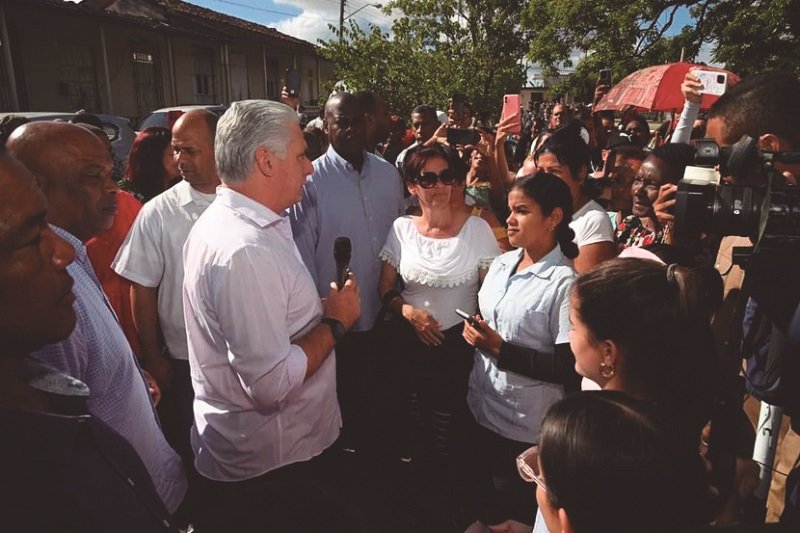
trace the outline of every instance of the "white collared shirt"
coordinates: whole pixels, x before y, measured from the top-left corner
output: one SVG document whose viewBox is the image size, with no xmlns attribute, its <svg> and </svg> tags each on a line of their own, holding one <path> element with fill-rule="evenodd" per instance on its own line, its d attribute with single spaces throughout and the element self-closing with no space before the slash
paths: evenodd
<svg viewBox="0 0 800 533">
<path fill-rule="evenodd" d="M 335 371 L 335 354 L 329 355 L 317 372 L 306 380 L 307 359 L 303 350 L 292 342 L 320 323 L 322 307 L 315 285 L 294 244 L 289 220 L 236 191 L 220 186 L 215 201 L 197 221 L 184 247 L 185 278 L 183 295 L 190 364 L 195 395 L 192 440 L 197 470 L 210 479 L 228 481 L 249 479 L 288 464 L 312 458 L 331 445 L 338 436 L 341 420 L 336 394 Z"/>
<path fill-rule="evenodd" d="M 523 250 L 515 250 L 499 256 L 491 266 L 478 295 L 480 312 L 486 322 L 506 341 L 542 352 L 553 353 L 555 345 L 568 342 L 569 327 L 569 291 L 575 275 L 571 262 L 557 246 L 537 262 L 518 273 L 513 272 L 522 257 Z M 537 443 L 542 419 L 550 406 L 564 395 L 563 385 L 544 382 L 501 369 L 497 365 L 497 359 L 476 348 L 474 366 L 469 380 L 468 403 L 478 423 L 507 438 L 522 442 Z"/>
<path fill-rule="evenodd" d="M 182 249 L 193 224 L 212 202 L 216 195 L 202 193 L 193 188 L 187 181 L 183 180 L 144 204 L 111 266 L 120 276 L 145 287 L 158 287 L 158 309 L 159 321 L 166 345 L 172 357 L 182 360 L 188 359 L 182 300 L 183 270 Z"/>
</svg>

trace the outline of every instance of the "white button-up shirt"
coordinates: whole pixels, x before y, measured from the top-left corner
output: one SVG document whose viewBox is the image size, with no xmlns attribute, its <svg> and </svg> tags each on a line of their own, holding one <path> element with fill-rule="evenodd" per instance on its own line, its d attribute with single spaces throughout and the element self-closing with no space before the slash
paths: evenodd
<svg viewBox="0 0 800 533">
<path fill-rule="evenodd" d="M 197 221 L 188 238 L 184 250 L 184 306 L 192 380 L 195 393 L 192 441 L 198 471 L 209 479 L 228 481 L 249 479 L 290 463 L 307 460 L 319 454 L 337 439 L 341 421 L 335 383 L 335 353 L 329 356 L 315 374 L 306 380 L 307 359 L 303 350 L 291 342 L 319 324 L 322 316 L 322 306 L 314 283 L 295 246 L 289 221 L 261 204 L 231 189 L 220 187 L 215 201 Z"/>
<path fill-rule="evenodd" d="M 571 262 L 557 246 L 534 264 L 519 272 L 513 272 L 522 257 L 523 250 L 511 251 L 496 258 L 485 278 L 478 295 L 480 312 L 491 328 L 498 332 L 505 341 L 546 353 L 553 353 L 555 345 L 568 342 L 569 327 L 569 291 L 575 275 Z M 475 361 L 469 382 L 468 403 L 478 423 L 507 438 L 521 442 L 537 443 L 542 419 L 550 406 L 564 396 L 563 385 L 544 382 L 501 369 L 497 365 L 497 359 L 476 348 Z"/>
<path fill-rule="evenodd" d="M 176 359 L 188 360 L 182 301 L 183 267 L 182 250 L 188 235 L 195 222 L 215 198 L 214 194 L 200 193 L 186 181 L 182 181 L 144 204 L 111 266 L 120 276 L 145 287 L 158 287 L 158 316 L 165 342 L 171 356 Z"/>
</svg>

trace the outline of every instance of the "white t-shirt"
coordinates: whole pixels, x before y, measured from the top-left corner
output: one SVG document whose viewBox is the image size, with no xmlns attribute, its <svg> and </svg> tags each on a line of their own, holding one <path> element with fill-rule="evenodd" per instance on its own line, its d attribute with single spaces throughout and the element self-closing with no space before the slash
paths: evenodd
<svg viewBox="0 0 800 533">
<path fill-rule="evenodd" d="M 158 287 L 158 312 L 160 324 L 168 350 L 174 359 L 189 360 L 184 320 L 182 290 L 184 275 L 182 252 L 185 241 L 195 222 L 217 196 L 196 191 L 187 181 L 182 181 L 144 204 L 111 266 L 120 276 L 145 287 Z"/>
<path fill-rule="evenodd" d="M 472 315 L 476 310 L 480 268 L 488 268 L 500 251 L 491 228 L 483 219 L 471 215 L 455 237 L 439 239 L 426 237 L 420 234 L 410 215 L 396 219 L 380 254 L 380 258 L 395 267 L 406 284 L 402 294 L 404 300 L 414 307 L 428 311 L 441 325 L 442 331 L 451 328 L 463 320 L 455 313 L 456 307 Z"/>
<path fill-rule="evenodd" d="M 614 234 L 612 224 L 606 211 L 595 200 L 590 200 L 573 214 L 572 221 L 569 227 L 574 231 L 576 236 L 574 241 L 579 248 L 584 246 L 601 242 L 614 242 Z"/>
</svg>

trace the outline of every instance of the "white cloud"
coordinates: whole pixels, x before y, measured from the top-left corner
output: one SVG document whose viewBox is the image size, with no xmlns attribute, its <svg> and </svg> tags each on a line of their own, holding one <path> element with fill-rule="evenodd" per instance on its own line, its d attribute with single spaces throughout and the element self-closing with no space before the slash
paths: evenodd
<svg viewBox="0 0 800 533">
<path fill-rule="evenodd" d="M 316 44 L 318 39 L 332 39 L 334 34 L 327 25 L 339 26 L 339 0 L 283 0 L 274 2 L 278 5 L 285 5 L 294 7 L 304 11 L 295 17 L 284 19 L 274 25 L 277 30 L 288 35 Z M 345 9 L 345 18 L 353 14 L 354 20 L 365 29 L 369 24 L 375 24 L 388 31 L 396 14 L 387 16 L 381 11 L 371 5 L 360 9 L 369 3 L 362 0 L 355 2 L 351 0 Z"/>
<path fill-rule="evenodd" d="M 273 26 L 279 31 L 288 35 L 316 44 L 318 39 L 329 39 L 334 37 L 334 33 L 329 29 L 329 23 L 338 26 L 339 16 L 339 0 L 283 0 L 274 2 L 278 4 L 291 6 L 303 10 L 301 14 L 278 22 Z M 382 11 L 370 6 L 355 12 L 360 8 L 367 3 L 362 0 L 356 2 L 351 1 L 345 12 L 345 16 L 355 13 L 354 18 L 358 24 L 364 27 L 371 23 L 379 25 L 384 29 L 388 30 L 394 17 L 384 15 Z"/>
</svg>

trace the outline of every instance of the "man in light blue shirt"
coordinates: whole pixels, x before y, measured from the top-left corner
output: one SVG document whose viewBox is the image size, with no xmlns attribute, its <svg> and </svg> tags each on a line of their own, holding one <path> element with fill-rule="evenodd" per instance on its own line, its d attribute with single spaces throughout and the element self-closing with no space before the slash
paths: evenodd
<svg viewBox="0 0 800 533">
<path fill-rule="evenodd" d="M 337 386 L 343 421 L 344 440 L 340 445 L 348 449 L 364 443 L 360 436 L 365 429 L 371 397 L 368 373 L 381 348 L 371 331 L 380 307 L 377 287 L 382 263 L 378 257 L 394 220 L 403 213 L 402 181 L 392 164 L 365 150 L 365 118 L 363 110 L 354 96 L 348 93 L 338 93 L 329 98 L 325 108 L 325 132 L 329 136 L 330 146 L 325 154 L 313 162 L 314 171 L 304 186 L 302 201 L 292 208 L 291 217 L 294 239 L 321 297 L 327 295 L 331 282 L 336 279 L 336 266 L 333 255 L 333 244 L 338 236 L 348 237 L 352 244 L 351 271 L 355 273 L 360 287 L 361 318 L 337 346 Z"/>
</svg>

